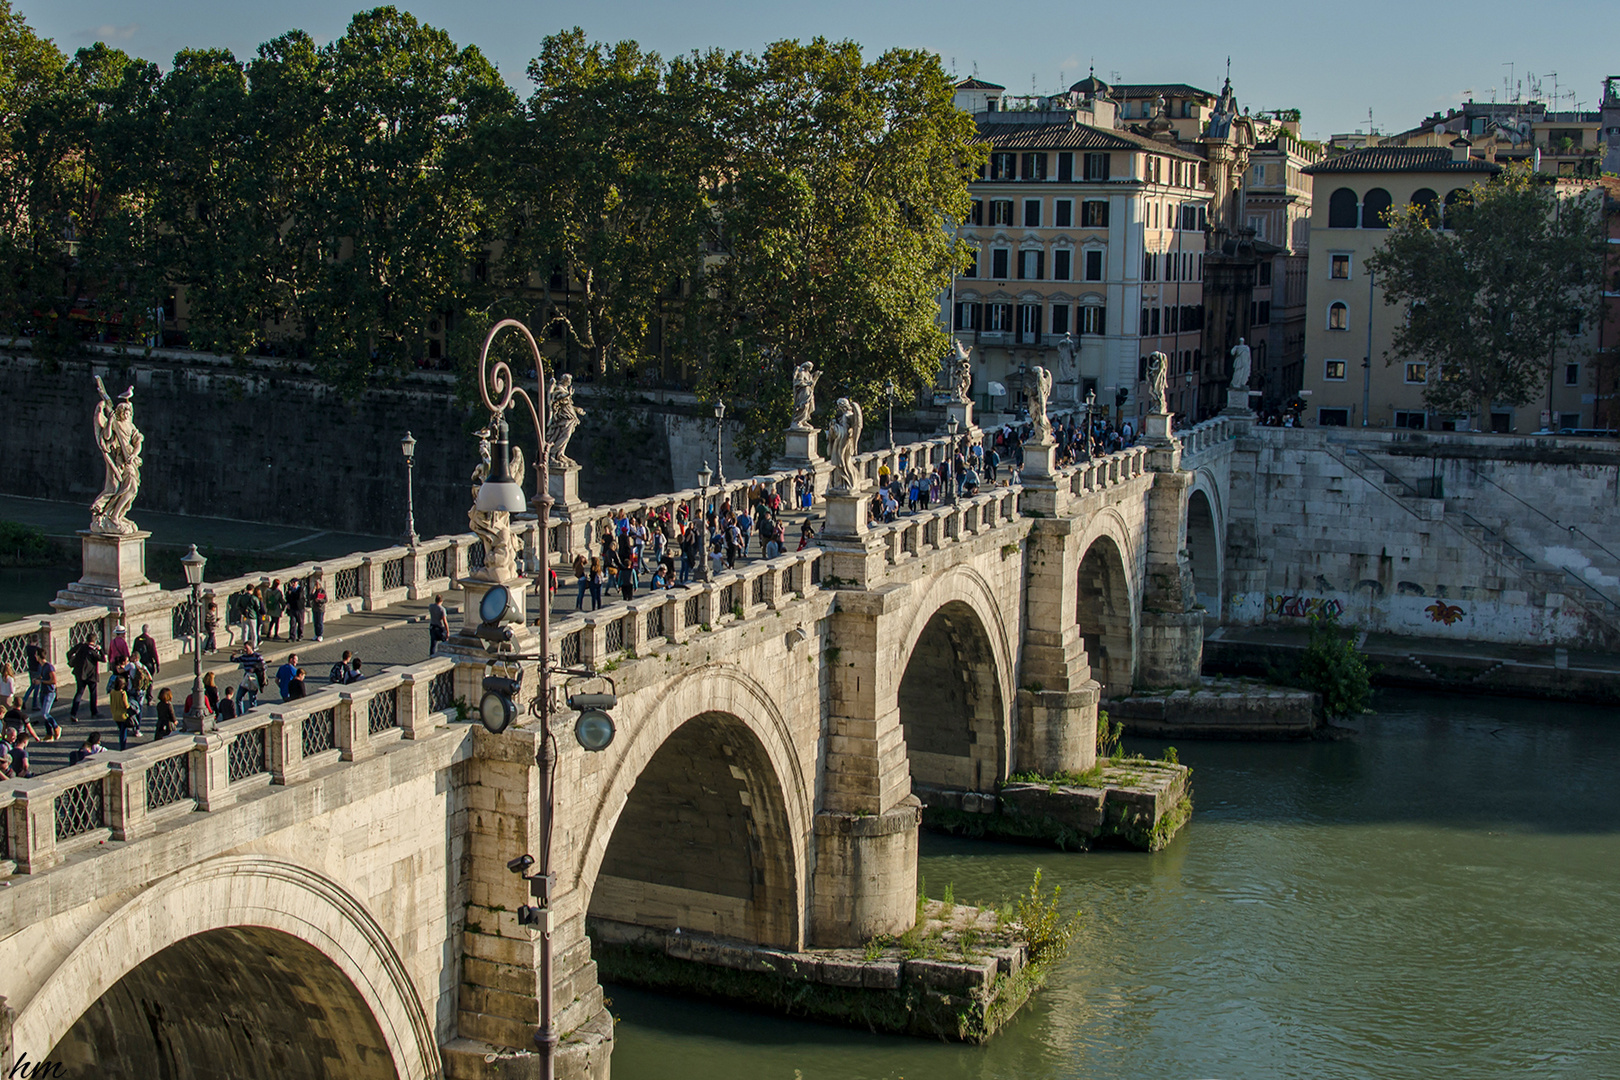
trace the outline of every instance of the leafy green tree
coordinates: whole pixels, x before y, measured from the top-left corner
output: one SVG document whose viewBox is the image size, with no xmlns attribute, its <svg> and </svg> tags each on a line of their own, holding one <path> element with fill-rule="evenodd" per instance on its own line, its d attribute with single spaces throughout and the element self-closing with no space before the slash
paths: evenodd
<svg viewBox="0 0 1620 1080">
<path fill-rule="evenodd" d="M 808 359 L 823 373 L 819 397 L 855 396 L 871 406 L 888 377 L 905 387 L 931 380 L 950 340 L 939 324 L 939 299 L 969 255 L 954 231 L 969 209 L 967 186 L 986 158 L 972 120 L 953 105 L 953 84 L 934 54 L 895 48 L 868 64 L 855 43 L 778 42 L 758 57 L 735 58 L 728 63 L 720 137 L 727 153 L 716 198 L 724 258 L 711 264 L 699 293 L 704 302 L 703 334 L 692 342 L 703 360 L 701 387 L 710 395 L 744 396 L 755 403 L 745 419 L 759 449 L 767 449 L 790 415 L 792 366 Z"/>
<path fill-rule="evenodd" d="M 527 72 L 535 87 L 524 114 L 507 125 L 486 159 L 500 167 L 506 242 L 500 275 L 509 291 L 539 295 L 539 323 L 566 334 L 570 344 L 587 353 L 592 374 L 631 369 L 644 360 L 653 328 L 678 295 L 680 284 L 697 272 L 717 156 L 706 76 L 714 64 L 699 57 L 668 63 L 629 40 L 610 45 L 589 42 L 578 28 L 546 38 Z"/>
<path fill-rule="evenodd" d="M 1525 405 L 1540 393 L 1559 354 L 1577 341 L 1587 320 L 1597 318 L 1603 257 L 1598 215 L 1602 198 L 1584 194 L 1566 198 L 1526 167 L 1514 166 L 1489 183 L 1474 186 L 1471 198 L 1447 208 L 1444 230 L 1417 205 L 1392 215 L 1388 240 L 1368 262 L 1389 304 L 1404 305 L 1408 318 L 1396 329 L 1386 362 L 1428 361 L 1432 375 L 1424 399 L 1437 412 L 1479 415 L 1482 428 L 1488 429 L 1492 404 Z"/>
</svg>

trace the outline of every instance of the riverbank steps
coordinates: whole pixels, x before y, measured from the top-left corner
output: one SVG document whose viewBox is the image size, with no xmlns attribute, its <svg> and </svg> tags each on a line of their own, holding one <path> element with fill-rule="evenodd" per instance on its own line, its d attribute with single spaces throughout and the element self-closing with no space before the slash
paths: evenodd
<svg viewBox="0 0 1620 1080">
<path fill-rule="evenodd" d="M 755 1009 L 863 1029 L 976 1044 L 987 1041 L 1042 985 L 1054 956 L 1032 961 L 1030 946 L 1007 913 L 939 900 L 919 899 L 918 925 L 899 937 L 874 939 L 863 948 L 784 950 L 676 930 L 671 933 L 594 917 L 588 924 L 601 981 L 723 1001 Z"/>
<path fill-rule="evenodd" d="M 1167 738 L 1264 739 L 1310 738 L 1325 724 L 1320 694 L 1309 691 L 1282 687 L 1254 679 L 1226 679 L 1205 676 L 1199 688 L 1140 692 L 1127 697 L 1112 699 L 1107 704 L 1108 717 L 1123 724 L 1125 733 L 1137 737 Z"/>
<path fill-rule="evenodd" d="M 1175 762 L 1133 757 L 1106 760 L 1084 773 L 1048 777 L 1018 773 L 994 795 L 914 784 L 914 791 L 923 803 L 923 827 L 954 835 L 1003 839 L 1079 851 L 1098 846 L 1154 851 L 1163 849 L 1192 815 L 1191 770 Z"/>
</svg>

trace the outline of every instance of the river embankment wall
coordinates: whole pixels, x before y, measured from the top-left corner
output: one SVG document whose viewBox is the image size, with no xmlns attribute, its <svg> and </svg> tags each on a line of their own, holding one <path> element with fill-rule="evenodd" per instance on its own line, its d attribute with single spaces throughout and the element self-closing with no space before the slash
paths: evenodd
<svg viewBox="0 0 1620 1080">
<path fill-rule="evenodd" d="M 1334 614 L 1349 627 L 1437 641 L 1467 641 L 1609 650 L 1620 649 L 1620 448 L 1607 440 L 1346 429 L 1281 429 L 1260 427 L 1238 440 L 1231 463 L 1221 621 L 1233 626 L 1303 626 L 1318 611 Z"/>
</svg>

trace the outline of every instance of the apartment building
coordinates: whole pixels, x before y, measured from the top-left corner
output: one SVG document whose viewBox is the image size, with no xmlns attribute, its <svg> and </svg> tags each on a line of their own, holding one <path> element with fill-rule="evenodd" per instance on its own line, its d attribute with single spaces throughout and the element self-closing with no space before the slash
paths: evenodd
<svg viewBox="0 0 1620 1080">
<path fill-rule="evenodd" d="M 1253 370 L 1259 378 L 1263 409 L 1278 410 L 1292 400 L 1303 386 L 1307 306 L 1308 257 L 1313 183 L 1305 169 L 1323 158 L 1321 148 L 1298 138 L 1298 120 L 1289 120 L 1249 151 L 1249 165 L 1244 184 L 1244 225 L 1254 238 L 1257 266 L 1250 321 Z"/>
<path fill-rule="evenodd" d="M 1008 102 L 1002 87 L 976 79 L 958 84 L 957 105 L 973 112 L 991 157 L 980 179 L 972 185 L 972 211 L 961 232 L 978 249 L 974 265 L 956 280 L 949 302 L 954 335 L 974 351 L 974 392 L 982 408 L 1010 408 L 1018 404 L 1028 369 L 1042 365 L 1055 373 L 1054 402 L 1061 406 L 1096 391 L 1097 402 L 1130 417 L 1140 413 L 1141 378 L 1147 354 L 1160 350 L 1172 357 L 1170 408 L 1191 413 L 1191 375 L 1201 360 L 1205 234 L 1211 198 L 1204 159 L 1171 138 L 1156 138 L 1121 129 L 1109 87 L 1093 76 L 1076 84 L 1069 94 Z M 1059 345 L 1068 334 L 1076 345 L 1074 365 L 1060 364 Z M 1008 388 L 1004 398 L 987 393 L 993 383 Z"/>
</svg>

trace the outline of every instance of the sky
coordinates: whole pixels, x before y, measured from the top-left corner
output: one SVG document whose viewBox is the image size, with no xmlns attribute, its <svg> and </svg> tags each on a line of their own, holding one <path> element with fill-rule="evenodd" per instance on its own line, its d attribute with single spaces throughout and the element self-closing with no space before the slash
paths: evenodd
<svg viewBox="0 0 1620 1080">
<path fill-rule="evenodd" d="M 1498 0 L 1461 4 L 1422 0 L 1363 0 L 1355 4 L 1307 0 L 1217 0 L 1205 3 L 1105 4 L 1027 0 L 1017 3 L 824 0 L 786 4 L 740 0 L 575 0 L 417 0 L 396 5 L 485 53 L 520 94 L 527 96 L 526 66 L 547 34 L 579 25 L 595 40 L 633 39 L 666 55 L 714 47 L 755 52 L 775 39 L 824 37 L 859 41 L 870 57 L 893 46 L 930 50 L 960 77 L 976 74 L 1016 92 L 1053 92 L 1084 76 L 1091 64 L 1109 82 L 1184 82 L 1216 93 L 1229 64 L 1238 102 L 1253 109 L 1300 108 L 1307 138 L 1369 128 L 1395 133 L 1472 96 L 1510 100 L 1509 78 L 1528 96 L 1535 76 L 1548 100 L 1556 80 L 1561 109 L 1595 109 L 1603 77 L 1620 73 L 1620 52 L 1613 47 L 1620 20 L 1614 0 L 1552 0 L 1534 5 Z M 179 49 L 226 47 L 245 60 L 261 43 L 297 27 L 323 42 L 340 35 L 359 2 L 346 5 L 300 0 L 13 0 L 35 29 L 67 52 L 100 40 L 165 66 Z"/>
</svg>

